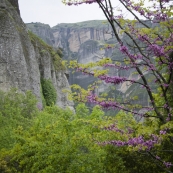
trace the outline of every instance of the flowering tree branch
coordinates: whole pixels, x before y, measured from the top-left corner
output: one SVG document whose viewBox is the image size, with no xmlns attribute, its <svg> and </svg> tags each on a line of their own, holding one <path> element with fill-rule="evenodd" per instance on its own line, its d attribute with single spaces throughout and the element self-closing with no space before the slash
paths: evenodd
<svg viewBox="0 0 173 173">
<path fill-rule="evenodd" d="M 114 63 L 110 60 L 102 60 L 95 63 L 91 63 L 83 65 L 76 62 L 71 64 L 72 67 L 86 75 L 91 75 L 108 84 L 119 85 L 119 86 L 126 82 L 130 85 L 138 85 L 146 90 L 146 92 L 150 101 L 150 106 L 143 105 L 140 107 L 129 101 L 121 101 L 98 98 L 100 97 L 94 93 L 94 88 L 86 92 L 78 88 L 83 96 L 85 92 L 85 97 L 80 97 L 81 100 L 99 105 L 103 108 L 110 109 L 110 108 L 122 110 L 128 113 L 148 118 L 154 117 L 159 119 L 158 129 L 148 136 L 144 134 L 135 136 L 134 130 L 128 132 L 112 125 L 104 130 L 114 131 L 123 135 L 128 134 L 128 137 L 123 140 L 111 140 L 99 143 L 102 145 L 125 146 L 127 147 L 138 148 L 138 151 L 142 151 L 151 156 L 152 159 L 167 172 L 173 172 L 167 169 L 172 169 L 172 164 L 168 161 L 164 161 L 165 157 L 162 159 L 154 153 L 156 146 L 161 146 L 163 145 L 163 141 L 167 141 L 172 147 L 173 143 L 171 133 L 172 128 L 173 100 L 173 51 L 173 23 L 172 16 L 173 2 L 170 0 L 148 0 L 148 6 L 144 2 L 146 1 L 139 0 L 135 2 L 131 0 L 119 0 L 119 1 L 128 13 L 132 15 L 135 19 L 131 20 L 125 18 L 122 12 L 118 15 L 115 15 L 117 11 L 116 11 L 111 0 L 69 0 L 68 2 L 64 0 L 67 5 L 80 5 L 84 3 L 89 4 L 97 3 L 107 19 L 112 29 L 113 34 L 117 41 L 117 45 L 109 45 L 104 49 L 113 49 L 118 48 L 124 58 L 118 64 L 118 60 Z M 133 79 L 122 76 L 112 76 L 108 74 L 108 70 L 104 69 L 114 68 L 118 70 L 127 71 L 130 73 L 132 71 L 137 73 L 138 79 Z M 97 66 L 104 67 L 102 71 L 95 70 Z M 163 151 L 163 147 L 160 147 L 159 151 Z M 149 78 L 153 79 L 152 83 L 149 79 Z M 142 111 L 145 107 L 147 111 Z M 162 126 L 167 128 L 161 129 Z M 119 30 L 121 30 L 121 34 L 119 34 Z M 155 87 L 153 90 L 153 84 Z"/>
</svg>

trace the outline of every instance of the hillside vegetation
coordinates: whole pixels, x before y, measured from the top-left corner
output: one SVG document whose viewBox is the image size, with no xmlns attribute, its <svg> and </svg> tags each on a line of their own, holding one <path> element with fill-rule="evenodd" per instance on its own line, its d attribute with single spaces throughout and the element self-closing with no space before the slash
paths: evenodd
<svg viewBox="0 0 173 173">
<path fill-rule="evenodd" d="M 165 173 L 164 169 L 159 168 L 158 163 L 153 162 L 151 157 L 147 155 L 139 155 L 137 150 L 132 150 L 132 148 L 127 146 L 121 147 L 121 148 L 109 145 L 107 146 L 104 145 L 105 141 L 114 139 L 118 140 L 127 139 L 125 133 L 129 130 L 134 131 L 132 136 L 138 136 L 145 133 L 149 135 L 151 132 L 158 128 L 157 122 L 147 121 L 142 124 L 137 124 L 132 115 L 119 112 L 116 117 L 109 117 L 105 116 L 103 111 L 97 106 L 90 111 L 84 104 L 80 104 L 77 106 L 75 114 L 68 110 L 63 110 L 55 106 L 46 107 L 43 111 L 39 111 L 36 105 L 37 99 L 28 91 L 25 96 L 14 89 L 7 93 L 1 92 L 0 107 L 0 173 L 55 173 L 59 172 L 64 173 L 123 173 L 137 172 L 142 173 Z M 171 150 L 172 144 L 167 141 L 167 136 L 163 137 L 163 143 L 156 146 L 156 151 L 161 148 Z M 160 153 L 162 158 L 171 160 L 173 156 L 168 153 Z M 114 125 L 114 131 L 110 130 Z"/>
</svg>

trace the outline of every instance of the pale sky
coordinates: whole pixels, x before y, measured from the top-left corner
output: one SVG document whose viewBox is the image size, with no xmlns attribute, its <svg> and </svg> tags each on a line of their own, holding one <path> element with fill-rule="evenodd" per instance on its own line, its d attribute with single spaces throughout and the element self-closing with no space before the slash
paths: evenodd
<svg viewBox="0 0 173 173">
<path fill-rule="evenodd" d="M 19 0 L 19 5 L 21 16 L 24 22 L 26 23 L 35 22 L 39 22 L 43 23 L 48 24 L 52 27 L 60 23 L 73 23 L 90 20 L 96 20 L 105 19 L 103 12 L 99 9 L 98 4 L 87 5 L 71 6 L 66 6 L 62 4 L 61 0 Z"/>
<path fill-rule="evenodd" d="M 98 4 L 94 3 L 90 5 L 82 4 L 84 5 L 74 6 L 69 6 L 65 5 L 60 1 L 62 0 L 17 0 L 19 1 L 19 5 L 21 16 L 23 20 L 25 23 L 38 22 L 48 24 L 52 27 L 60 23 L 73 23 L 85 21 L 90 20 L 102 20 L 106 19 L 102 11 L 99 7 Z M 128 18 L 133 19 L 134 17 L 133 16 L 128 14 L 126 10 L 120 4 L 118 0 L 113 0 L 111 1 L 114 7 L 117 7 L 122 8 L 126 18 Z M 149 0 L 145 0 L 146 3 Z M 136 1 L 138 0 L 133 0 Z"/>
</svg>

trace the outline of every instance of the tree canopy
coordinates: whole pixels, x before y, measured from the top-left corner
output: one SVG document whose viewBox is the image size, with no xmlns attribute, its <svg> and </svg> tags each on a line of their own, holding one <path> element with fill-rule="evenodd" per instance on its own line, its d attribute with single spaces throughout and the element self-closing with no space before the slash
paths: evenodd
<svg viewBox="0 0 173 173">
<path fill-rule="evenodd" d="M 117 6 L 110 0 L 62 0 L 67 5 L 77 5 L 97 3 L 99 7 L 103 12 L 112 28 L 111 32 L 117 40 L 117 44 L 107 45 L 106 44 L 105 49 L 116 49 L 121 52 L 121 62 L 117 56 L 117 60 L 106 57 L 99 61 L 94 63 L 80 64 L 76 61 L 70 62 L 70 66 L 76 70 L 81 72 L 85 75 L 89 75 L 97 77 L 99 80 L 107 84 L 118 85 L 128 84 L 130 87 L 137 86 L 139 91 L 147 94 L 149 100 L 148 104 L 140 104 L 136 100 L 141 99 L 137 97 L 126 97 L 125 99 L 113 98 L 104 98 L 95 93 L 97 82 L 92 85 L 88 90 L 85 90 L 80 87 L 75 85 L 74 88 L 78 94 L 72 94 L 74 99 L 79 101 L 83 101 L 98 105 L 105 109 L 117 109 L 127 113 L 130 113 L 134 116 L 143 117 L 144 121 L 139 134 L 138 135 L 134 129 L 130 132 L 126 131 L 127 136 L 122 140 L 105 141 L 105 144 L 109 144 L 120 147 L 126 146 L 130 150 L 137 151 L 141 154 L 149 155 L 159 167 L 163 168 L 164 171 L 169 172 L 173 172 L 171 155 L 165 152 L 172 152 L 171 147 L 173 144 L 172 134 L 173 126 L 172 118 L 173 108 L 173 52 L 173 22 L 172 18 L 173 12 L 173 2 L 169 0 L 150 0 L 146 1 L 140 0 L 136 1 L 126 0 L 118 0 L 121 6 Z M 113 68 L 130 73 L 136 74 L 136 77 L 132 77 L 112 75 L 109 74 L 109 69 Z M 120 131 L 115 125 L 109 127 L 109 130 Z M 128 14 L 133 16 L 133 20 L 125 18 Z M 149 125 L 148 132 L 142 132 L 143 129 Z M 95 67 L 102 67 L 102 70 L 99 70 Z M 128 125 L 125 129 L 129 129 Z"/>
</svg>

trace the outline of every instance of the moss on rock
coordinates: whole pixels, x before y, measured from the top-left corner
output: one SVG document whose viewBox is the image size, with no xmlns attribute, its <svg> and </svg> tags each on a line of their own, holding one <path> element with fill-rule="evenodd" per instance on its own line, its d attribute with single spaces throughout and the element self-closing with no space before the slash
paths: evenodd
<svg viewBox="0 0 173 173">
<path fill-rule="evenodd" d="M 29 36 L 32 43 L 35 48 L 37 47 L 39 49 L 40 53 L 44 53 L 48 52 L 50 55 L 52 59 L 55 70 L 58 71 L 64 70 L 66 69 L 64 65 L 62 64 L 62 60 L 59 54 L 58 54 L 59 52 L 54 50 L 52 47 L 47 44 L 41 39 L 30 31 L 28 31 Z"/>
</svg>

